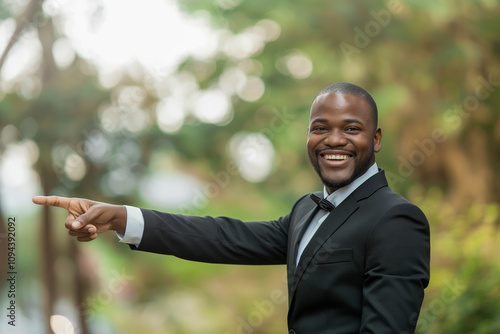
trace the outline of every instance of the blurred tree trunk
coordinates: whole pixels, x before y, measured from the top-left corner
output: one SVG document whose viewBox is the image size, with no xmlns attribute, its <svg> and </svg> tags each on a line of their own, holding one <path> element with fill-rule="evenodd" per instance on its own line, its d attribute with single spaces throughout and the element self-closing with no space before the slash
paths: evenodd
<svg viewBox="0 0 500 334">
<path fill-rule="evenodd" d="M 0 72 L 12 48 L 29 24 L 33 23 L 38 13 L 40 13 L 42 8 L 43 0 L 33 0 L 27 4 L 24 10 L 16 19 L 16 27 L 9 40 L 0 58 Z M 6 224 L 3 218 L 1 207 L 1 200 L 0 202 L 0 279 L 3 283 L 4 276 L 7 269 L 7 231 Z"/>
<path fill-rule="evenodd" d="M 52 333 L 50 325 L 50 318 L 54 313 L 54 307 L 56 299 L 56 277 L 54 269 L 55 256 L 53 246 L 53 234 L 51 226 L 51 212 L 49 207 L 42 207 L 42 224 L 40 236 L 41 251 L 43 268 L 43 277 L 45 289 L 45 303 L 43 311 L 45 319 L 47 333 Z M 0 59 L 0 71 L 3 66 L 10 52 L 26 28 L 31 24 L 36 24 L 37 17 L 41 12 L 43 0 L 33 0 L 27 4 L 24 10 L 16 19 L 16 27 Z M 42 163 L 40 165 L 42 172 L 40 174 L 41 178 L 42 188 L 45 195 L 49 194 L 54 185 L 49 176 L 52 171 Z M 44 63 L 54 63 L 52 57 L 46 57 L 47 44 L 44 44 L 43 32 L 47 30 L 37 26 L 41 42 L 44 49 Z M 49 77 L 43 73 L 42 78 L 44 84 L 48 81 Z M 4 222 L 0 220 L 0 234 L 5 227 Z M 3 255 L 0 261 L 4 269 L 3 259 Z M 49 48 L 53 47 L 50 39 Z M 45 70 L 45 65 L 41 67 Z M 48 174 L 42 171 L 48 171 Z"/>
<path fill-rule="evenodd" d="M 33 23 L 36 19 L 36 17 L 41 11 L 43 0 L 33 0 L 26 6 L 24 11 L 16 18 L 16 27 L 1 57 L 0 58 L 0 72 L 2 68 L 9 53 L 12 48 L 16 43 L 23 32 L 29 24 Z"/>
<path fill-rule="evenodd" d="M 41 258 L 43 281 L 45 289 L 45 298 L 43 310 L 46 326 L 47 333 L 52 333 L 50 326 L 50 318 L 54 313 L 54 307 L 56 299 L 56 290 L 57 282 L 54 268 L 55 254 L 53 246 L 54 242 L 54 235 L 51 220 L 52 222 L 51 208 L 47 206 L 42 206 L 42 225 L 39 233 L 41 250 L 40 254 Z M 41 155 L 39 160 L 35 166 L 40 176 L 42 190 L 44 195 L 50 194 L 57 181 L 53 174 L 51 163 L 49 147 L 45 146 L 40 146 L 40 151 Z"/>
<path fill-rule="evenodd" d="M 54 264 L 56 256 L 53 248 L 54 242 L 54 236 L 50 214 L 50 207 L 44 207 L 42 230 L 43 230 L 41 243 L 43 249 L 45 269 L 45 280 L 47 288 L 47 307 L 45 315 L 48 322 L 50 321 L 50 317 L 53 313 L 57 295 L 55 285 L 56 277 Z M 43 87 L 48 87 L 51 83 L 56 81 L 59 73 L 60 73 L 55 63 L 52 52 L 52 48 L 55 40 L 54 29 L 52 21 L 48 21 L 43 24 L 38 26 L 38 32 L 43 52 L 43 65 L 41 74 Z M 78 313 L 79 325 L 74 327 L 79 328 L 79 332 L 83 334 L 88 334 L 88 330 L 84 315 L 84 310 L 79 306 L 84 305 L 84 301 L 86 293 L 85 277 L 81 276 L 81 269 L 77 260 L 78 251 L 76 243 L 72 242 L 70 248 L 66 253 L 70 258 L 71 262 L 77 266 L 74 289 L 76 293 L 75 298 L 76 308 Z M 50 157 L 39 172 L 42 180 L 44 194 L 49 195 L 58 182 L 54 175 L 55 172 L 52 167 L 52 162 Z M 45 148 L 45 153 L 49 158 L 51 155 L 52 144 Z M 44 183 L 46 179 L 52 179 L 53 182 Z"/>
<path fill-rule="evenodd" d="M 80 249 L 78 245 L 76 240 L 72 240 L 70 244 L 70 255 L 75 264 L 75 296 L 78 313 L 79 329 L 79 333 L 85 334 L 89 333 L 85 316 L 86 312 L 83 308 L 86 304 L 85 299 L 88 293 L 89 287 L 88 275 L 83 271 L 83 267 L 80 258 Z"/>
<path fill-rule="evenodd" d="M 43 264 L 44 269 L 43 274 L 46 291 L 46 298 L 44 312 L 45 319 L 47 326 L 47 333 L 52 333 L 50 326 L 50 318 L 54 313 L 54 308 L 57 298 L 56 280 L 57 280 L 54 266 L 56 257 L 55 250 L 53 246 L 55 241 L 52 223 L 51 208 L 44 205 L 42 217 L 42 230 L 40 234 L 41 239 L 40 242 L 42 248 Z M 38 33 L 43 52 L 43 65 L 41 68 L 41 75 L 43 87 L 46 88 L 55 74 L 54 70 L 56 68 L 51 49 L 53 45 L 54 39 L 51 23 L 48 22 L 38 27 Z M 44 154 L 49 159 L 44 159 L 39 170 L 42 187 L 44 195 L 50 195 L 53 189 L 57 183 L 57 179 L 53 177 L 54 172 L 50 158 L 51 154 L 51 147 L 48 146 L 41 150 L 41 154 Z"/>
</svg>

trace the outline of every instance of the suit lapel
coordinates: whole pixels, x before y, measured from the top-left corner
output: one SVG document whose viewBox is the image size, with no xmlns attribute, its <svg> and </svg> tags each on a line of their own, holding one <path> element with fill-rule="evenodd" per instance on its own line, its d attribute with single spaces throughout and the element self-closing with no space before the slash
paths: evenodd
<svg viewBox="0 0 500 334">
<path fill-rule="evenodd" d="M 315 204 L 300 220 L 292 229 L 292 235 L 290 240 L 291 252 L 289 248 L 288 255 L 288 268 L 289 274 L 295 272 L 296 264 L 296 260 L 298 251 L 299 243 L 306 230 L 308 225 L 316 214 L 318 210 L 317 206 Z"/>
<path fill-rule="evenodd" d="M 289 287 L 290 289 L 290 302 L 292 299 L 296 288 L 306 272 L 314 256 L 323 245 L 330 240 L 330 236 L 341 226 L 345 223 L 350 216 L 358 209 L 357 201 L 351 196 L 350 196 L 333 210 L 327 218 L 318 229 L 304 250 L 300 259 L 297 267 L 294 272 L 288 272 L 292 277 L 291 283 Z M 332 245 L 328 246 L 333 249 L 336 245 Z"/>
<path fill-rule="evenodd" d="M 289 289 L 289 303 L 292 304 L 293 298 L 297 287 L 301 279 L 307 278 L 307 276 L 303 277 L 318 250 L 328 242 L 331 242 L 331 237 L 349 218 L 359 207 L 358 202 L 369 197 L 380 188 L 387 186 L 387 182 L 384 172 L 381 168 L 379 173 L 373 176 L 361 185 L 338 206 L 334 209 L 318 229 L 304 250 L 296 269 L 295 260 L 297 255 L 298 243 L 304 232 L 308 224 L 317 210 L 310 211 L 299 223 L 292 233 L 293 249 L 292 253 L 294 257 L 288 261 Z M 327 249 L 337 248 L 340 245 L 328 245 Z"/>
</svg>

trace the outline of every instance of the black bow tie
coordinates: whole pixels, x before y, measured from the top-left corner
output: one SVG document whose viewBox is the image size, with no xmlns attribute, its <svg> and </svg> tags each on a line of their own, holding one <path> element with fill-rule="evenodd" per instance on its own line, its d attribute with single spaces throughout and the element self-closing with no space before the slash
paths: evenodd
<svg viewBox="0 0 500 334">
<path fill-rule="evenodd" d="M 310 198 L 322 209 L 328 212 L 331 212 L 335 207 L 333 204 L 324 198 L 322 199 L 317 196 L 313 194 L 310 194 Z"/>
</svg>

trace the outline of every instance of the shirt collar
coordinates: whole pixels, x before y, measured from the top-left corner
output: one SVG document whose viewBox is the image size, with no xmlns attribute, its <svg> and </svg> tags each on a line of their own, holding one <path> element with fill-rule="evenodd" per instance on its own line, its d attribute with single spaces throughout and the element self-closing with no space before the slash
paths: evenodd
<svg viewBox="0 0 500 334">
<path fill-rule="evenodd" d="M 329 195 L 325 186 L 323 190 L 324 197 L 334 205 L 337 206 L 351 194 L 355 190 L 367 180 L 374 175 L 378 173 L 378 167 L 375 162 L 365 173 L 357 178 L 349 184 L 343 187 L 336 190 Z"/>
</svg>

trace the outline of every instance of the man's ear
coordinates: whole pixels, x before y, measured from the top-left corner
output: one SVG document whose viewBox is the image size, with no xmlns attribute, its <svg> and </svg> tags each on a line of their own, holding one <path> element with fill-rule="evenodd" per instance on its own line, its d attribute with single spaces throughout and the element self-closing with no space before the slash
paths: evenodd
<svg viewBox="0 0 500 334">
<path fill-rule="evenodd" d="M 382 131 L 380 127 L 376 129 L 374 136 L 374 150 L 375 152 L 379 152 L 381 150 L 382 146 Z"/>
</svg>

